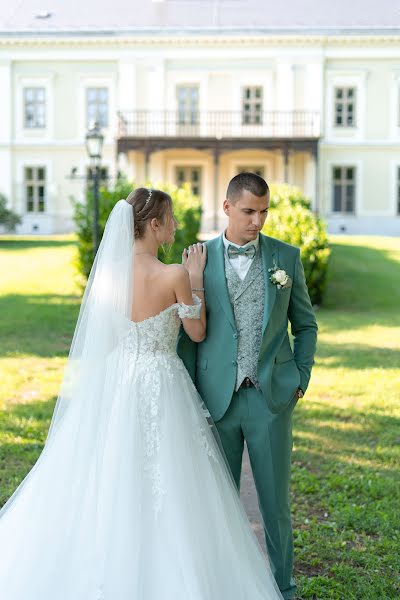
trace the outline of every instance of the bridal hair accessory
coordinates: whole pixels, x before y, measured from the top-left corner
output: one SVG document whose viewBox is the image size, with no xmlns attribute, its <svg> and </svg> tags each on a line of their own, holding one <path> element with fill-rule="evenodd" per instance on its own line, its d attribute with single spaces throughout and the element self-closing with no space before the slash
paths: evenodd
<svg viewBox="0 0 400 600">
<path fill-rule="evenodd" d="M 150 189 L 149 191 L 149 195 L 148 198 L 147 198 L 145 203 L 143 209 L 146 208 L 146 207 L 150 200 L 152 195 L 152 191 L 154 190 Z"/>
<path fill-rule="evenodd" d="M 153 190 L 151 188 L 149 191 L 149 194 L 146 200 L 144 205 L 143 206 L 137 213 L 138 214 L 145 210 L 152 196 L 152 194 Z"/>
</svg>

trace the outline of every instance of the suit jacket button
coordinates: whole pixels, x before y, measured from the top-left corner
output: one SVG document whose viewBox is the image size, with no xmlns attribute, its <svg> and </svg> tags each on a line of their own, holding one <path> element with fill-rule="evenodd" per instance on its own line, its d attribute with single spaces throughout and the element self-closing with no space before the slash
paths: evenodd
<svg viewBox="0 0 400 600">
<path fill-rule="evenodd" d="M 236 333 L 234 333 L 233 336 L 234 339 L 237 339 L 238 338 L 238 334 Z"/>
<path fill-rule="evenodd" d="M 232 364 L 236 366 L 237 365 L 237 361 L 235 359 L 234 361 L 233 359 Z"/>
</svg>

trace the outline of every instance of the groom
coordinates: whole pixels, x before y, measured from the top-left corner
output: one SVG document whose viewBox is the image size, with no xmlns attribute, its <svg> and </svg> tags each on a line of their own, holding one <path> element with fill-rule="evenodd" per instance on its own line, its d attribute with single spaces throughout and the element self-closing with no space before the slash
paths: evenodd
<svg viewBox="0 0 400 600">
<path fill-rule="evenodd" d="M 207 338 L 196 345 L 181 331 L 178 342 L 178 351 L 215 422 L 234 478 L 239 489 L 244 444 L 246 440 L 260 508 L 264 522 L 266 542 L 272 570 L 284 599 L 295 598 L 296 587 L 293 577 L 293 541 L 289 495 L 292 442 L 292 412 L 299 398 L 303 396 L 308 386 L 316 347 L 317 327 L 305 280 L 299 249 L 295 247 L 260 233 L 268 213 L 269 189 L 265 180 L 253 173 L 241 173 L 230 181 L 223 209 L 229 220 L 225 233 L 207 243 L 207 263 L 204 273 L 204 282 L 207 313 Z M 294 340 L 292 351 L 288 334 L 288 321 Z"/>
</svg>

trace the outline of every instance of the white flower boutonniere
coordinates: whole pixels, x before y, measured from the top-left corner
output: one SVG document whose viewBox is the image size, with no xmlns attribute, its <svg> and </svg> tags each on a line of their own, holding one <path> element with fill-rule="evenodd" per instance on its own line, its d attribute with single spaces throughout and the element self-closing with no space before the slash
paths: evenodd
<svg viewBox="0 0 400 600">
<path fill-rule="evenodd" d="M 285 270 L 279 268 L 275 263 L 273 267 L 267 270 L 271 273 L 270 280 L 278 289 L 283 288 L 289 288 L 292 284 L 292 280 L 287 274 Z"/>
</svg>

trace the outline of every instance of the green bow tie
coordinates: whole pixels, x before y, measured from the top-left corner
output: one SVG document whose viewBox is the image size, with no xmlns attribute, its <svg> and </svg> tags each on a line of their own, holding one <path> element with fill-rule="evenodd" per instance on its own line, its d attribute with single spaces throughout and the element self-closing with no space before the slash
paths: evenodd
<svg viewBox="0 0 400 600">
<path fill-rule="evenodd" d="M 242 255 L 246 256 L 253 259 L 256 253 L 256 249 L 254 245 L 250 245 L 245 247 L 237 247 L 230 244 L 227 249 L 228 256 L 231 260 L 231 258 L 235 258 Z"/>
</svg>

